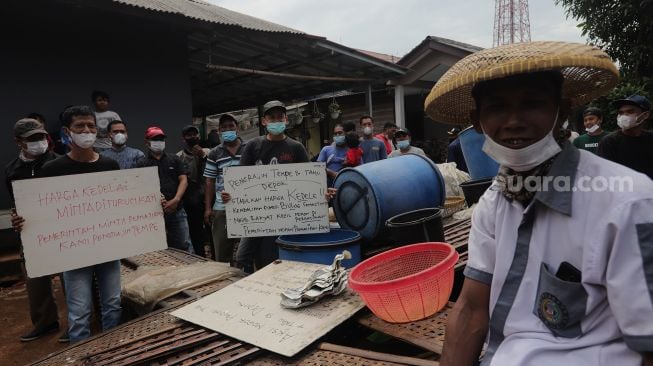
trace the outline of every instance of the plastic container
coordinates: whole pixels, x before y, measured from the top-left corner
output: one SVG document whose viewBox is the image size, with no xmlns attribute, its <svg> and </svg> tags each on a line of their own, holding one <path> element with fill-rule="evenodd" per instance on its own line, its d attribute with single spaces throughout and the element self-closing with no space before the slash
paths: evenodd
<svg viewBox="0 0 653 366">
<path fill-rule="evenodd" d="M 468 208 L 469 207 L 478 202 L 480 198 L 485 192 L 492 184 L 494 178 L 482 178 L 484 179 L 472 180 L 460 184 L 460 186 L 463 191 Z"/>
<path fill-rule="evenodd" d="M 418 209 L 442 206 L 445 198 L 445 186 L 443 178 L 435 164 L 428 158 L 412 154 L 407 154 L 399 157 L 364 164 L 354 168 L 346 168 L 340 171 L 334 182 L 334 187 L 338 189 L 338 193 L 333 201 L 333 205 L 337 220 L 342 228 L 358 231 L 365 240 L 371 241 L 385 230 L 385 221 L 396 215 Z"/>
<path fill-rule="evenodd" d="M 416 321 L 430 316 L 443 308 L 447 303 L 453 287 L 454 273 L 454 266 L 458 259 L 458 254 L 451 245 L 444 243 L 420 243 L 401 247 L 382 253 L 366 260 L 354 267 L 349 276 L 349 285 L 351 289 L 358 293 L 371 311 L 380 318 L 388 322 L 397 323 Z"/>
<path fill-rule="evenodd" d="M 330 233 L 325 233 L 294 235 L 284 235 L 279 237 L 276 242 L 279 248 L 279 259 L 322 264 L 328 265 L 332 264 L 335 255 L 342 253 L 345 249 L 351 253 L 352 258 L 343 261 L 342 264 L 347 268 L 351 268 L 360 262 L 361 258 L 360 242 L 361 238 L 360 234 L 354 231 L 341 229 L 331 229 Z"/>
<path fill-rule="evenodd" d="M 386 226 L 389 230 L 395 244 L 402 245 L 426 242 L 441 242 L 445 240 L 442 222 L 442 211 L 437 208 L 427 208 L 416 210 L 394 216 L 386 221 Z"/>
<path fill-rule="evenodd" d="M 473 179 L 478 179 L 497 176 L 499 168 L 499 164 L 481 150 L 485 140 L 485 135 L 477 132 L 473 127 L 469 127 L 461 132 L 457 137 L 460 139 L 461 147 L 470 176 Z"/>
</svg>

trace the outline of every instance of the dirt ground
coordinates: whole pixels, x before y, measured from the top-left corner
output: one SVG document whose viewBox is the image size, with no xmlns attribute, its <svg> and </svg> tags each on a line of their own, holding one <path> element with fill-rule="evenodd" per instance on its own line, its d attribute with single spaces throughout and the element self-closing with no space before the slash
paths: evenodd
<svg viewBox="0 0 653 366">
<path fill-rule="evenodd" d="M 59 343 L 58 338 L 64 332 L 66 325 L 66 313 L 65 302 L 59 278 L 56 277 L 53 284 L 57 304 L 59 312 L 60 331 L 52 333 L 30 342 L 20 342 L 19 336 L 30 331 L 32 325 L 30 319 L 26 288 L 24 282 L 17 283 L 9 287 L 0 287 L 0 307 L 1 311 L 0 324 L 0 365 L 6 366 L 23 365 L 29 364 L 51 353 L 67 347 L 68 344 Z"/>
</svg>

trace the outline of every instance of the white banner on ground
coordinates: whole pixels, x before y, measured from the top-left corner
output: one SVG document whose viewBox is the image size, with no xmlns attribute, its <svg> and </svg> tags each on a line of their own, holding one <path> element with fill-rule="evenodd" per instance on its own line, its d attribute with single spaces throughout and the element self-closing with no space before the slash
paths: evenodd
<svg viewBox="0 0 653 366">
<path fill-rule="evenodd" d="M 286 164 L 231 167 L 224 168 L 224 179 L 225 191 L 231 194 L 231 201 L 226 204 L 227 231 L 229 238 L 273 236 L 292 234 L 304 234 L 329 232 L 328 205 L 325 198 L 326 188 L 326 171 L 324 163 L 300 163 L 296 164 Z"/>
<path fill-rule="evenodd" d="M 26 220 L 21 235 L 26 267 L 28 276 L 32 278 L 84 267 L 167 248 L 157 167 L 144 168 L 14 181 L 13 186 L 17 212 Z"/>
<path fill-rule="evenodd" d="M 334 328 L 348 319 L 364 306 L 360 297 L 349 289 L 336 296 L 327 296 L 311 306 L 298 309 L 287 309 L 280 307 L 281 293 L 288 289 L 302 288 L 313 273 L 325 265 L 290 261 L 281 261 L 273 263 L 250 275 L 216 292 L 170 313 L 174 316 L 248 343 L 288 357 L 293 356 Z"/>
</svg>

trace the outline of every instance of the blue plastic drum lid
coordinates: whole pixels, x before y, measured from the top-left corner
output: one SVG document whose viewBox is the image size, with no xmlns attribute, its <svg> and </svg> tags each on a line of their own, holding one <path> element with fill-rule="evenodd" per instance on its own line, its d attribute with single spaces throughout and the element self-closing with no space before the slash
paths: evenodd
<svg viewBox="0 0 653 366">
<path fill-rule="evenodd" d="M 318 263 L 326 265 L 332 264 L 334 257 L 347 249 L 351 254 L 351 258 L 343 260 L 342 264 L 347 268 L 352 268 L 361 261 L 360 244 L 361 235 L 357 232 L 349 230 L 339 229 L 333 229 L 328 233 L 289 235 L 280 236 L 277 240 L 279 248 L 279 258 L 283 260 L 289 260 L 312 263 Z"/>
<path fill-rule="evenodd" d="M 472 179 L 478 179 L 482 178 L 493 177 L 497 175 L 499 168 L 499 164 L 489 156 L 481 149 L 485 141 L 485 135 L 477 132 L 472 126 L 460 132 L 459 136 L 462 152 L 470 175 Z"/>
<path fill-rule="evenodd" d="M 358 232 L 349 230 L 339 229 L 333 229 L 328 233 L 303 234 L 295 235 L 283 235 L 278 238 L 276 242 L 283 248 L 296 249 L 317 249 L 337 247 L 352 243 L 360 240 L 361 236 Z"/>
<path fill-rule="evenodd" d="M 429 207 L 439 207 L 443 205 L 445 198 L 445 186 L 443 178 L 436 165 L 428 158 L 412 154 L 407 154 L 399 157 L 364 164 L 354 168 L 346 168 L 340 171 L 335 180 L 334 186 L 338 191 L 333 203 L 335 213 L 339 223 L 342 228 L 358 231 L 365 240 L 373 240 L 383 228 L 386 220 L 401 213 Z"/>
</svg>

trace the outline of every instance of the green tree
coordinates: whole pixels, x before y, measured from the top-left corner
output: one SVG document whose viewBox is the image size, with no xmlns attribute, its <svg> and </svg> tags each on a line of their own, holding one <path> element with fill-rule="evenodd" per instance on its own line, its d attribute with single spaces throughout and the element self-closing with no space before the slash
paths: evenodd
<svg viewBox="0 0 653 366">
<path fill-rule="evenodd" d="M 578 27 L 582 30 L 582 34 L 588 37 L 589 42 L 603 49 L 613 58 L 618 61 L 626 79 L 634 78 L 649 77 L 653 74 L 653 0 L 555 0 L 555 4 L 562 4 L 568 17 L 572 17 L 579 21 Z"/>
</svg>

